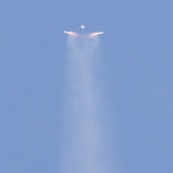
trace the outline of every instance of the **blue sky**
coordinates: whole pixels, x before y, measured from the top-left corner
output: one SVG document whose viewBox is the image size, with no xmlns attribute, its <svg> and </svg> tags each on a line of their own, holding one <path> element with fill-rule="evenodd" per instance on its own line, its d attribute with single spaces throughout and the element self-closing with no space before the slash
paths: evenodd
<svg viewBox="0 0 173 173">
<path fill-rule="evenodd" d="M 173 13 L 172 8 L 173 4 L 172 0 L 148 0 L 144 1 L 138 0 L 126 1 L 100 1 L 96 0 L 92 1 L 48 0 L 39 0 L 19 1 L 1 0 L 0 5 L 0 124 L 0 173 L 18 172 L 19 173 L 58 172 L 59 166 L 59 156 L 62 146 L 62 127 L 64 95 L 64 73 L 65 59 L 67 52 L 66 35 L 63 34 L 63 30 L 79 31 L 79 25 L 84 24 L 89 31 L 104 31 L 105 33 L 100 40 L 100 63 L 98 64 L 100 71 L 99 79 L 103 85 L 102 92 L 105 111 L 101 118 L 106 123 L 102 126 L 109 127 L 109 132 L 103 138 L 111 151 L 104 156 L 111 162 L 109 170 L 113 173 L 117 168 L 122 173 L 154 173 L 173 172 L 172 160 L 173 152 L 173 116 L 173 53 L 172 49 L 173 41 L 172 29 L 173 25 Z"/>
</svg>

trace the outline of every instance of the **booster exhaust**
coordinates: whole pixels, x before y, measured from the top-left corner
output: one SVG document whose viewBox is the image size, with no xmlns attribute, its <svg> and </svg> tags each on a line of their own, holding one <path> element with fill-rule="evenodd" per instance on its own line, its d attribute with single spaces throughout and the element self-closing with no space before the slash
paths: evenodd
<svg viewBox="0 0 173 173">
<path fill-rule="evenodd" d="M 81 34 L 76 32 L 70 31 L 64 31 L 64 33 L 70 35 L 70 36 L 79 37 L 85 36 L 86 37 L 96 37 L 96 36 L 104 34 L 104 32 L 94 32 L 86 34 Z M 81 29 L 85 29 L 85 26 L 83 25 L 81 25 Z"/>
</svg>

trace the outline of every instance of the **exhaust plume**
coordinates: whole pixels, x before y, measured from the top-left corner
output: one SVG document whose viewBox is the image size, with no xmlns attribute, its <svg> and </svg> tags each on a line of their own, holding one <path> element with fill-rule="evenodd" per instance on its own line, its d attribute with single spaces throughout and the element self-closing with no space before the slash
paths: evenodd
<svg viewBox="0 0 173 173">
<path fill-rule="evenodd" d="M 62 162 L 60 164 L 61 169 L 61 173 L 100 173 L 105 172 L 102 161 L 100 158 L 99 153 L 101 147 L 99 121 L 98 117 L 99 111 L 99 105 L 100 105 L 98 97 L 99 96 L 99 92 L 96 79 L 96 65 L 99 57 L 98 55 L 99 37 L 85 38 L 81 38 L 75 37 L 68 35 L 68 53 L 66 61 L 65 78 L 65 83 L 66 89 L 65 96 L 66 100 L 63 124 L 63 128 L 64 134 L 62 144 L 62 149 L 61 158 Z"/>
</svg>

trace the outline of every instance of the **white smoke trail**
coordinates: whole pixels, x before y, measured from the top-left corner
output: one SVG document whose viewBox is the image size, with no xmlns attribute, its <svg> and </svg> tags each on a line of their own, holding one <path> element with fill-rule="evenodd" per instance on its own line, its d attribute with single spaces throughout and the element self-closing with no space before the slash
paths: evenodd
<svg viewBox="0 0 173 173">
<path fill-rule="evenodd" d="M 100 141 L 100 136 L 98 116 L 99 112 L 99 104 L 98 94 L 99 96 L 98 88 L 96 80 L 95 66 L 96 62 L 97 64 L 98 54 L 99 37 L 87 38 L 79 38 L 68 36 L 68 51 L 66 71 L 66 101 L 64 123 L 65 135 L 63 141 L 62 154 L 61 173 L 99 173 L 103 172 L 102 164 L 99 157 Z"/>
</svg>

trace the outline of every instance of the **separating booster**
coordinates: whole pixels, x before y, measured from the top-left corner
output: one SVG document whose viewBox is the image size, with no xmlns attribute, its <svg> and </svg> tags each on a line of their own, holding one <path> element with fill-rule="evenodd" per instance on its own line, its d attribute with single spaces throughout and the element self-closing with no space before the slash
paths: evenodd
<svg viewBox="0 0 173 173">
<path fill-rule="evenodd" d="M 70 31 L 64 31 L 64 33 L 72 36 L 77 37 L 82 35 L 84 34 L 80 34 L 76 32 Z M 99 35 L 101 35 L 105 32 L 91 32 L 93 33 L 85 34 L 87 37 L 95 37 Z M 85 29 L 85 26 L 83 25 L 81 25 L 81 29 Z"/>
</svg>

